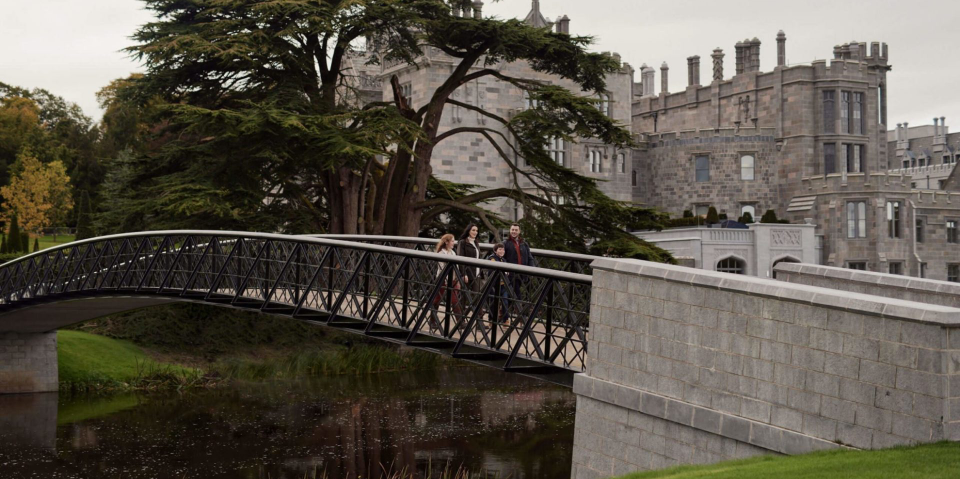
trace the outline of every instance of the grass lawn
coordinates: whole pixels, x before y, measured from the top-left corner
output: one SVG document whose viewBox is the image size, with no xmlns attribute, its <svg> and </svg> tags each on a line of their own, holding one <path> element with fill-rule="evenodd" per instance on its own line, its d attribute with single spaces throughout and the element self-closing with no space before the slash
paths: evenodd
<svg viewBox="0 0 960 479">
<path fill-rule="evenodd" d="M 927 479 L 960 477 L 960 443 L 942 442 L 928 445 L 871 451 L 836 450 L 789 457 L 777 456 L 763 456 L 745 460 L 725 462 L 706 466 L 683 466 L 657 471 L 626 475 L 619 479 L 692 479 L 696 478 L 723 479 L 756 479 L 779 478 L 802 479 L 851 479 L 922 478 Z"/>
<path fill-rule="evenodd" d="M 177 366 L 171 366 L 159 363 L 151 359 L 137 346 L 128 342 L 78 331 L 64 330 L 58 332 L 58 356 L 59 378 L 61 384 L 105 384 L 126 383 L 141 378 L 150 372 L 165 368 L 186 370 Z"/>
<path fill-rule="evenodd" d="M 67 243 L 74 241 L 75 235 L 57 235 L 55 241 L 53 235 L 48 235 L 39 237 L 39 246 L 41 250 L 51 247 Z M 30 248 L 32 253 L 33 245 L 33 240 L 31 240 Z"/>
</svg>

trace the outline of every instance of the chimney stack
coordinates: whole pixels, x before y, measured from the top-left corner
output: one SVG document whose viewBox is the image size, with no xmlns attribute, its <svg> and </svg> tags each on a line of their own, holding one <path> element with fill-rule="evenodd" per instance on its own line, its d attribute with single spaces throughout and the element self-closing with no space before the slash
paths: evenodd
<svg viewBox="0 0 960 479">
<path fill-rule="evenodd" d="M 711 56 L 713 60 L 713 72 L 712 81 L 723 81 L 723 61 L 724 55 L 723 50 L 719 48 L 714 49 Z"/>
<path fill-rule="evenodd" d="M 655 77 L 655 70 L 643 63 L 640 70 L 641 74 L 642 97 L 649 97 L 655 95 L 654 87 Z"/>
<path fill-rule="evenodd" d="M 473 3 L 473 10 L 474 18 L 477 19 L 482 19 L 482 10 L 483 4 L 482 0 L 475 0 Z"/>
<path fill-rule="evenodd" d="M 760 53 L 760 47 L 761 43 L 759 39 L 755 37 L 750 43 L 750 50 L 749 71 L 760 72 L 760 63 L 759 59 Z"/>
<path fill-rule="evenodd" d="M 692 56 L 687 58 L 688 66 L 688 86 L 696 86 L 700 85 L 700 75 L 699 66 L 700 56 Z"/>
<path fill-rule="evenodd" d="M 569 28 L 570 20 L 567 15 L 563 15 L 562 17 L 557 20 L 557 33 L 569 34 Z"/>
<path fill-rule="evenodd" d="M 777 66 L 785 66 L 785 45 L 786 37 L 784 31 L 780 30 L 777 35 Z"/>
<path fill-rule="evenodd" d="M 741 75 L 744 71 L 745 53 L 746 45 L 742 42 L 737 42 L 735 46 L 735 75 Z"/>
<path fill-rule="evenodd" d="M 661 71 L 661 93 L 665 94 L 669 93 L 668 74 L 669 67 L 666 62 L 663 62 L 660 69 Z"/>
<path fill-rule="evenodd" d="M 936 117 L 933 118 L 934 134 L 934 141 L 935 143 L 940 134 L 939 133 L 938 123 L 939 119 Z"/>
</svg>

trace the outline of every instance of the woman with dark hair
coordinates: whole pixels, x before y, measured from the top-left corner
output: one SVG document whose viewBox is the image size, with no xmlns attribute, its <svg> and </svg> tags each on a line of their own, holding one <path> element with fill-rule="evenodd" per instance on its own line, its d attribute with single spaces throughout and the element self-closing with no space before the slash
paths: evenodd
<svg viewBox="0 0 960 479">
<path fill-rule="evenodd" d="M 457 246 L 457 255 L 470 258 L 479 259 L 481 258 L 480 254 L 479 243 L 477 239 L 479 231 L 478 226 L 471 223 L 466 227 L 459 240 Z M 479 291 L 479 280 L 480 268 L 464 266 L 462 272 L 463 278 L 463 282 L 468 290 L 476 292 Z"/>
</svg>

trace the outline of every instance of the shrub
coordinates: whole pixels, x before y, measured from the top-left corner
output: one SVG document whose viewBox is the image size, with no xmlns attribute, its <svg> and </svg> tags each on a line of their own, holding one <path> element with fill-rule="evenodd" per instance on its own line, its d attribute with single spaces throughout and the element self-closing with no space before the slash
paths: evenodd
<svg viewBox="0 0 960 479">
<path fill-rule="evenodd" d="M 683 213 L 682 217 L 685 218 L 690 218 L 694 217 L 694 215 L 692 211 L 690 210 L 684 210 Z"/>
<path fill-rule="evenodd" d="M 720 219 L 717 211 L 715 207 L 710 206 L 707 214 L 706 221 L 707 224 L 714 224 L 719 223 Z"/>
<path fill-rule="evenodd" d="M 747 212 L 745 212 L 743 216 L 739 217 L 737 221 L 741 223 L 747 224 L 754 223 L 754 220 L 751 213 Z"/>
<path fill-rule="evenodd" d="M 21 234 L 17 218 L 14 214 L 10 221 L 10 227 L 8 235 L 7 253 L 21 252 L 22 243 Z"/>
</svg>

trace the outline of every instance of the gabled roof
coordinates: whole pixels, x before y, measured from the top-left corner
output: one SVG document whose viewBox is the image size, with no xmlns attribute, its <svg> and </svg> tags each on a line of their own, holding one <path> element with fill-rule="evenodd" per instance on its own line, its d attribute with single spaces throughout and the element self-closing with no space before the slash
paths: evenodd
<svg viewBox="0 0 960 479">
<path fill-rule="evenodd" d="M 524 22 L 536 28 L 542 28 L 549 27 L 550 24 L 545 17 L 541 14 L 540 9 L 539 0 L 532 0 L 532 5 L 531 10 L 525 18 Z"/>
</svg>

